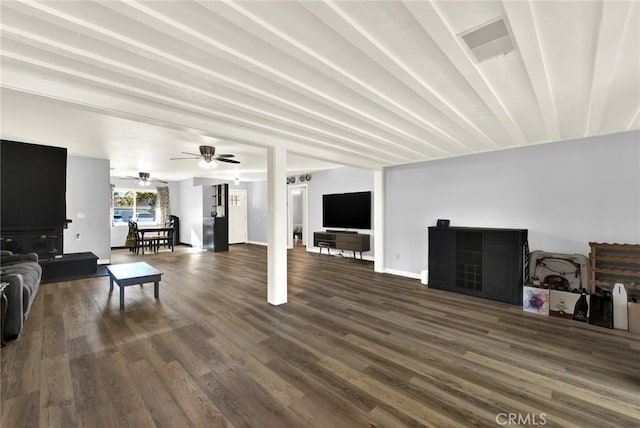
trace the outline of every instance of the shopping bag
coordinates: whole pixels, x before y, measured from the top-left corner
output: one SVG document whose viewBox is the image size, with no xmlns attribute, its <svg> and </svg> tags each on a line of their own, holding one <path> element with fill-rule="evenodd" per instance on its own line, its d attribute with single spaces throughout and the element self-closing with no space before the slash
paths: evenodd
<svg viewBox="0 0 640 428">
<path fill-rule="evenodd" d="M 628 326 L 630 332 L 640 334 L 640 299 L 632 298 L 628 303 Z"/>
<path fill-rule="evenodd" d="M 136 236 L 135 232 L 131 229 L 130 229 L 126 237 L 124 246 L 127 248 L 134 248 L 136 245 Z"/>
<path fill-rule="evenodd" d="M 591 295 L 590 300 L 590 310 L 589 323 L 595 325 L 607 328 L 613 328 L 613 298 L 611 293 L 607 291 L 603 291 Z"/>
</svg>

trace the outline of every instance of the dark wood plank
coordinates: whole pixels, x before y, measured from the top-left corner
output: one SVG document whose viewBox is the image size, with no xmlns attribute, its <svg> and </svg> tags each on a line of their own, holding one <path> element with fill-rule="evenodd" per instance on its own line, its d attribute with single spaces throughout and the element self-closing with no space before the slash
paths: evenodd
<svg viewBox="0 0 640 428">
<path fill-rule="evenodd" d="M 535 316 L 510 305 L 428 289 L 415 280 L 374 272 L 370 262 L 311 254 L 298 247 L 289 252 L 289 303 L 275 308 L 266 302 L 266 248 L 252 245 L 232 245 L 229 252 L 198 252 L 183 247 L 142 256 L 119 250 L 112 252 L 113 263 L 147 262 L 162 272 L 163 299 L 153 299 L 153 286 L 130 286 L 127 290 L 127 311 L 119 311 L 117 292 L 109 292 L 109 278 L 101 277 L 42 285 L 21 337 L 0 350 L 2 426 L 77 426 L 134 427 L 142 426 L 285 427 L 495 426 L 497 413 L 545 413 L 548 426 L 600 427 L 607 426 L 640 426 L 640 336 L 561 319 Z"/>
</svg>

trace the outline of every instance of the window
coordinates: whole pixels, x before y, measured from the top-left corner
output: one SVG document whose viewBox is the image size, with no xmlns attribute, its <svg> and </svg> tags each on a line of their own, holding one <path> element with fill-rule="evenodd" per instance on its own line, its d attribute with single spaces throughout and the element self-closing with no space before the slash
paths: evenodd
<svg viewBox="0 0 640 428">
<path fill-rule="evenodd" d="M 131 218 L 140 223 L 155 223 L 159 217 L 159 208 L 157 205 L 157 192 L 151 190 L 139 191 L 127 189 L 120 189 L 116 188 L 113 195 L 114 203 L 114 224 L 122 223 L 126 225 Z"/>
</svg>

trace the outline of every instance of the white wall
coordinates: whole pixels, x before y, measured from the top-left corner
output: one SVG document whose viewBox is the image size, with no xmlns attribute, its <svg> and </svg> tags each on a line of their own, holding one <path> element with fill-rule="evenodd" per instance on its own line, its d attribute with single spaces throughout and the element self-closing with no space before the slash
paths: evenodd
<svg viewBox="0 0 640 428">
<path fill-rule="evenodd" d="M 210 186 L 214 184 L 229 183 L 230 187 L 239 188 L 248 188 L 248 183 L 241 183 L 237 185 L 224 180 L 201 178 L 192 178 L 184 180 L 168 182 L 170 202 L 170 214 L 180 217 L 180 242 L 197 247 L 202 246 L 202 219 L 205 212 L 209 215 L 210 209 L 204 203 L 210 199 Z M 116 225 L 111 227 L 111 247 L 120 247 L 124 245 L 128 229 L 126 225 Z M 138 189 L 137 181 L 112 177 L 110 182 L 118 187 L 129 187 L 133 189 Z"/>
<path fill-rule="evenodd" d="M 202 178 L 194 178 L 194 185 L 201 185 L 203 189 L 202 217 L 210 217 L 213 206 L 213 186 L 220 184 L 229 184 L 229 192 L 233 189 L 248 189 L 248 182 L 241 182 L 237 185 L 234 183 L 226 180 Z"/>
<path fill-rule="evenodd" d="M 395 167 L 386 168 L 386 241 L 385 258 L 386 268 L 417 273 L 427 267 L 427 227 L 435 224 L 438 218 L 450 219 L 453 226 L 524 228 L 529 230 L 530 249 L 553 252 L 589 254 L 588 241 L 640 243 L 640 131 L 624 133 L 542 145 Z"/>
<path fill-rule="evenodd" d="M 248 241 L 255 243 L 262 243 L 266 244 L 268 240 L 267 219 L 267 181 L 249 182 L 247 200 L 248 210 L 247 214 L 248 224 Z"/>
<path fill-rule="evenodd" d="M 313 233 L 327 229 L 322 226 L 322 194 L 342 193 L 366 191 L 373 191 L 373 171 L 363 169 L 348 167 L 343 167 L 316 172 L 312 175 L 312 179 L 308 182 L 308 203 L 309 241 L 307 249 L 313 251 L 318 251 L 318 247 L 313 247 Z M 368 230 L 358 230 L 359 233 L 365 233 L 370 234 L 370 245 L 371 250 L 363 253 L 364 257 L 371 258 L 374 254 L 374 242 L 373 229 Z M 371 196 L 375 198 L 375 193 Z"/>
<path fill-rule="evenodd" d="M 170 187 L 169 188 L 169 194 L 170 214 L 172 215 L 179 216 L 180 202 L 180 198 L 179 183 L 175 181 L 170 181 L 166 186 Z"/>
<path fill-rule="evenodd" d="M 311 181 L 307 182 L 308 200 L 308 231 L 304 231 L 308 238 L 307 251 L 318 251 L 318 247 L 313 247 L 313 232 L 325 230 L 322 226 L 322 194 L 373 191 L 373 171 L 348 167 L 342 167 L 313 173 Z M 248 241 L 267 244 L 267 181 L 262 181 L 248 183 Z M 371 230 L 358 230 L 362 233 L 367 233 L 371 235 L 371 251 L 363 253 L 364 257 L 371 258 L 374 254 L 373 250 L 374 240 L 372 228 Z"/>
<path fill-rule="evenodd" d="M 238 186 L 231 182 L 216 179 L 198 178 L 191 178 L 186 180 L 168 182 L 170 201 L 170 213 L 180 218 L 180 241 L 198 248 L 202 245 L 202 220 L 204 215 L 208 216 L 210 212 L 210 205 L 206 205 L 211 198 L 211 185 L 223 183 L 228 183 L 230 188 L 237 188 L 250 189 L 249 183 L 241 182 Z M 125 225 L 111 227 L 111 247 L 120 247 L 124 245 L 125 240 L 128 229 Z M 112 176 L 111 183 L 119 187 L 128 187 L 138 189 L 136 180 L 119 179 Z"/>
<path fill-rule="evenodd" d="M 166 184 L 162 183 L 154 188 L 166 186 L 169 187 L 170 213 L 173 215 L 179 216 L 180 203 L 180 189 L 179 182 L 171 181 Z M 125 222 L 124 224 L 116 224 L 110 227 L 110 246 L 113 248 L 121 247 L 124 245 L 128 230 L 128 226 Z M 118 187 L 130 188 L 136 190 L 139 188 L 138 182 L 133 179 L 126 179 L 115 177 L 110 177 L 110 183 Z"/>
<path fill-rule="evenodd" d="M 180 229 L 180 242 L 191 245 L 194 247 L 202 247 L 203 193 L 203 185 L 194 185 L 194 179 L 187 179 L 179 182 L 180 203 L 179 207 Z"/>
<path fill-rule="evenodd" d="M 303 202 L 304 202 L 302 193 L 292 194 L 292 222 L 294 226 L 303 224 Z"/>
<path fill-rule="evenodd" d="M 64 232 L 64 253 L 93 252 L 103 262 L 107 262 L 110 258 L 110 187 L 109 177 L 110 165 L 108 160 L 67 156 L 67 190 L 66 195 L 67 217 L 73 221 Z"/>
</svg>

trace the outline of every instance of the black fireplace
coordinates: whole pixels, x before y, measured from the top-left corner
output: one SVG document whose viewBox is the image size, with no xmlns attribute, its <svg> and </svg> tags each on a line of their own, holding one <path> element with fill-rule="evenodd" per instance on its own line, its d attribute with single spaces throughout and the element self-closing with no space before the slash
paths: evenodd
<svg viewBox="0 0 640 428">
<path fill-rule="evenodd" d="M 66 217 L 66 181 L 67 149 L 63 148 L 0 140 L 0 197 L 1 201 L 0 234 L 0 247 L 17 253 L 36 252 L 43 261 L 63 254 L 63 230 L 69 221 Z"/>
</svg>

